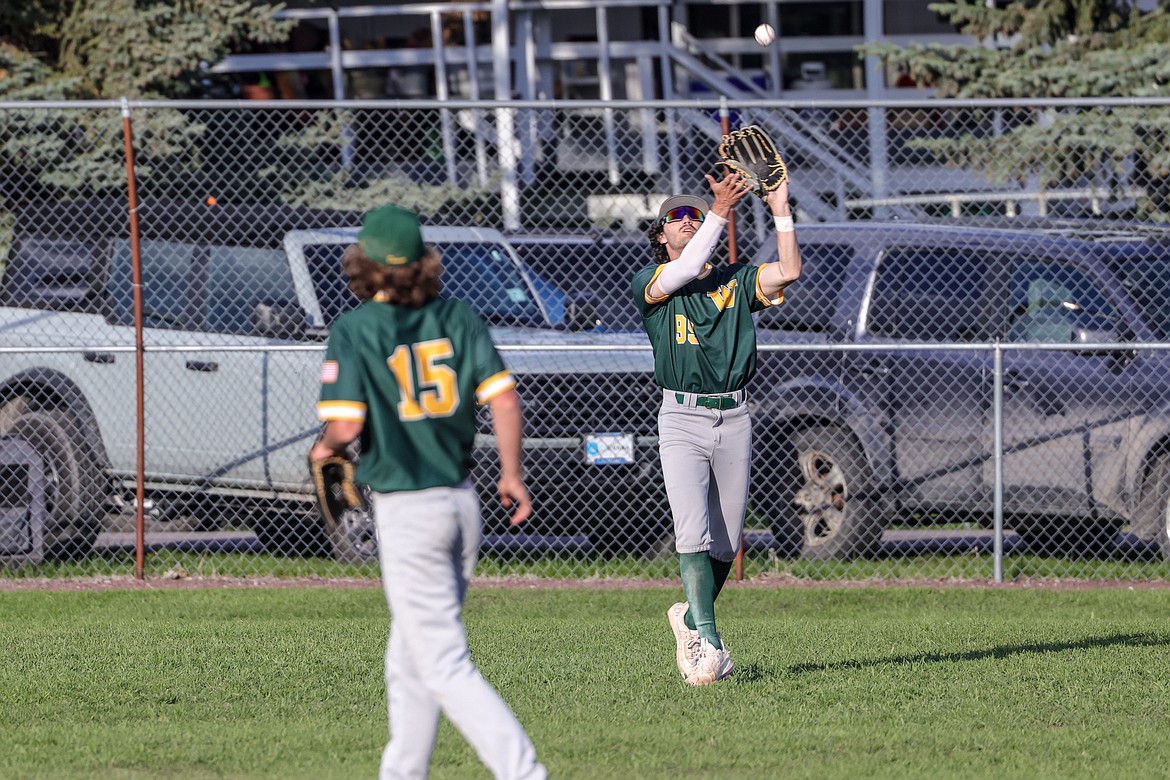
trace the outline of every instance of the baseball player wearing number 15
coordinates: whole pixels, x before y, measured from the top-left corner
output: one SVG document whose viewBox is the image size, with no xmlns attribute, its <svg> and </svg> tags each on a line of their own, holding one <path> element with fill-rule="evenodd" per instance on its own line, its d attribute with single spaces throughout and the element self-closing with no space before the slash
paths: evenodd
<svg viewBox="0 0 1170 780">
<path fill-rule="evenodd" d="M 441 265 L 438 251 L 423 244 L 418 215 L 394 205 L 367 213 L 355 244 L 341 258 L 352 292 L 365 303 L 333 322 L 323 365 L 318 415 L 327 425 L 308 457 L 315 462 L 340 453 L 360 434 L 362 457 L 354 479 L 371 487 L 383 584 L 392 620 L 385 660 L 390 736 L 381 759 L 380 780 L 427 777 L 442 712 L 463 735 L 497 779 L 542 780 L 547 776 L 524 729 L 493 686 L 483 678 L 471 658 L 462 617 L 464 601 L 482 536 L 479 503 L 468 476 L 476 428 L 475 403 L 489 404 L 500 457 L 499 492 L 506 506 L 515 506 L 512 525 L 524 522 L 532 507 L 520 470 L 522 415 L 513 377 L 506 369 L 478 315 L 461 300 L 439 298 Z"/>
<path fill-rule="evenodd" d="M 721 180 L 706 176 L 715 199 L 709 209 L 704 199 L 680 194 L 664 200 L 649 235 L 655 262 L 635 272 L 630 287 L 653 349 L 656 381 L 663 390 L 658 422 L 662 471 L 671 510 L 685 602 L 675 604 L 666 613 L 676 640 L 676 662 L 683 679 L 690 685 L 707 685 L 729 676 L 735 667 L 716 627 L 714 603 L 729 574 L 740 544 L 749 487 L 752 440 L 744 387 L 755 373 L 757 354 L 753 313 L 784 302 L 783 289 L 801 276 L 801 261 L 785 182 L 766 196 L 776 227 L 778 261 L 762 265 L 731 265 L 715 268 L 709 261 L 723 234 L 732 209 L 749 191 L 738 174 L 730 173 Z"/>
</svg>

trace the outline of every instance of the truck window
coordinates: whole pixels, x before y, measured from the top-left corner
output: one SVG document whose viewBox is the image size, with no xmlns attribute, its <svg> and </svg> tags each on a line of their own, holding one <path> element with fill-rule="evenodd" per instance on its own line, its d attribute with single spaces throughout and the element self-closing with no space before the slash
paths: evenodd
<svg viewBox="0 0 1170 780">
<path fill-rule="evenodd" d="M 336 318 L 358 305 L 360 301 L 348 289 L 347 280 L 340 267 L 341 257 L 348 244 L 309 244 L 304 246 L 304 255 L 312 281 L 316 297 L 321 309 L 325 327 L 329 327 Z"/>
<path fill-rule="evenodd" d="M 518 326 L 547 326 L 548 322 L 536 300 L 535 295 L 508 253 L 499 247 L 482 243 L 449 243 L 440 247 L 443 265 L 443 296 L 463 299 L 490 324 Z M 347 245 L 335 244 L 305 245 L 305 256 L 326 327 L 343 313 L 360 303 L 349 290 L 345 276 L 340 267 L 340 259 Z"/>
<path fill-rule="evenodd" d="M 490 244 L 455 244 L 441 246 L 444 268 L 444 295 L 463 299 L 491 324 L 518 326 L 538 326 L 547 324 L 532 290 L 518 269 L 511 255 L 501 248 Z"/>
<path fill-rule="evenodd" d="M 526 267 L 532 270 L 532 282 L 548 290 L 538 289 L 554 322 L 563 320 L 564 290 L 593 294 L 600 320 L 607 331 L 642 330 L 642 318 L 629 291 L 632 274 L 651 260 L 649 249 L 645 238 L 537 235 L 533 236 L 510 236 L 508 240 Z"/>
<path fill-rule="evenodd" d="M 39 238 L 23 238 L 14 246 L 7 268 L 3 289 L 3 303 L 12 306 L 66 310 L 83 310 L 92 299 L 94 282 L 91 272 L 94 244 L 82 241 Z"/>
<path fill-rule="evenodd" d="M 1170 339 L 1170 258 L 1160 257 L 1132 257 L 1117 263 L 1115 269 L 1123 285 L 1140 308 L 1148 324 L 1152 327 L 1158 338 L 1165 340 Z"/>
<path fill-rule="evenodd" d="M 209 251 L 205 304 L 205 329 L 213 332 L 244 334 L 251 333 L 253 313 L 257 303 L 296 300 L 296 295 L 288 262 L 282 249 L 218 246 L 210 246 Z"/>
<path fill-rule="evenodd" d="M 1027 259 L 1018 261 L 1012 265 L 1006 339 L 1015 342 L 1043 343 L 1047 342 L 1064 343 L 1072 341 L 1074 328 L 1117 327 L 1119 320 L 1116 310 L 1090 276 L 1074 266 L 1056 261 Z"/>
<path fill-rule="evenodd" d="M 178 328 L 190 328 L 189 310 L 192 270 L 196 260 L 197 245 L 163 241 L 141 240 L 140 245 L 143 291 L 143 306 L 144 324 L 151 327 Z M 132 254 L 129 240 L 122 239 L 115 244 L 111 269 L 110 290 L 114 305 L 114 316 L 117 324 L 134 325 L 134 307 L 132 277 Z"/>
<path fill-rule="evenodd" d="M 810 332 L 824 332 L 828 330 L 843 286 L 846 270 L 855 255 L 852 245 L 844 244 L 801 244 L 802 276 L 785 291 L 785 304 L 760 313 L 759 326 L 780 330 Z"/>
<path fill-rule="evenodd" d="M 867 325 L 872 334 L 893 338 L 937 342 L 985 340 L 988 334 L 981 315 L 981 302 L 987 290 L 988 261 L 985 253 L 950 247 L 894 248 L 888 251 L 879 266 Z"/>
<path fill-rule="evenodd" d="M 283 250 L 234 246 L 213 246 L 190 243 L 142 240 L 140 246 L 142 264 L 144 324 L 150 327 L 175 328 L 246 335 L 251 332 L 253 310 L 258 302 L 296 299 L 291 274 Z M 121 240 L 115 245 L 110 284 L 111 297 L 114 301 L 116 322 L 132 326 L 134 319 L 130 241 Z"/>
</svg>

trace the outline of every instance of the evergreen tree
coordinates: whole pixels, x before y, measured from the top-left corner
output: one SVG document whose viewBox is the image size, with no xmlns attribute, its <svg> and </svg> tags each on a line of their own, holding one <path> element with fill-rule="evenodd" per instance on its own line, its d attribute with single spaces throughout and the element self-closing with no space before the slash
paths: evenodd
<svg viewBox="0 0 1170 780">
<path fill-rule="evenodd" d="M 274 18 L 281 5 L 251 3 L 246 0 L 24 0 L 19 3 L 0 4 L 0 48 L 3 52 L 5 72 L 0 72 L 0 99 L 55 99 L 63 92 L 76 99 L 130 98 L 138 99 L 190 97 L 199 79 L 201 63 L 216 62 L 240 44 L 284 42 L 293 23 Z M 13 64 L 24 70 L 41 66 L 41 78 L 34 85 L 11 80 Z M 24 90 L 19 98 L 13 93 Z"/>
<path fill-rule="evenodd" d="M 293 23 L 274 18 L 281 6 L 237 0 L 24 0 L 0 5 L 0 101 L 130 99 L 178 99 L 192 96 L 207 62 L 216 62 L 240 44 L 285 41 Z M 126 174 L 121 114 L 105 108 L 0 109 L 0 183 L 9 197 L 86 196 L 126 189 Z M 134 113 L 138 176 L 147 184 L 159 170 L 176 177 L 197 175 L 199 140 L 205 129 L 197 120 L 174 110 L 152 110 Z"/>
<path fill-rule="evenodd" d="M 1170 0 L 1159 0 L 1158 8 L 1147 13 L 1119 0 L 1029 0 L 992 7 L 966 0 L 929 5 L 964 33 L 976 37 L 982 45 L 913 45 L 906 48 L 883 43 L 863 48 L 894 68 L 904 70 L 921 83 L 931 84 L 939 98 L 1053 98 L 1142 97 L 1170 95 Z M 1170 221 L 1170 113 L 1160 108 L 1130 106 L 1062 109 L 1040 108 L 1015 112 L 1003 134 L 966 133 L 958 137 L 917 140 L 913 145 L 930 150 L 951 164 L 975 169 L 993 183 L 1039 181 L 1051 187 L 1082 183 L 1110 187 L 1124 175 L 1147 188 L 1136 216 Z"/>
</svg>

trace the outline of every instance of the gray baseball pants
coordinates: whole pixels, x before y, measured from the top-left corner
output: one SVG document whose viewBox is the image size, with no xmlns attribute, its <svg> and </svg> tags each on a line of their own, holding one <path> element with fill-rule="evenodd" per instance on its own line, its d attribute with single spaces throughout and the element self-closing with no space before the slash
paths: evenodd
<svg viewBox="0 0 1170 780">
<path fill-rule="evenodd" d="M 442 713 L 447 716 L 497 780 L 545 779 L 545 768 L 536 762 L 535 747 L 507 704 L 473 664 L 461 615 L 469 581 L 473 573 L 481 536 L 481 520 L 476 493 L 467 482 L 457 487 L 372 495 L 384 589 L 392 619 L 385 660 L 390 736 L 381 760 L 380 780 L 426 779 Z"/>
<path fill-rule="evenodd" d="M 704 408 L 699 401 L 718 397 L 664 390 L 659 415 L 659 446 L 665 486 L 673 518 L 676 552 L 681 553 L 707 552 L 715 559 L 727 562 L 734 559 L 740 544 L 749 489 L 752 446 L 751 420 L 743 391 L 723 396 L 732 398 L 738 405 L 725 409 Z"/>
</svg>

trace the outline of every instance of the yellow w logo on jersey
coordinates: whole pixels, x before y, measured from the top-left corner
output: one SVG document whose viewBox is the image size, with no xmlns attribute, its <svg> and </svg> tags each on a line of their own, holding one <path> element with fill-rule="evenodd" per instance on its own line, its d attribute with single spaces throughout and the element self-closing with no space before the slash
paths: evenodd
<svg viewBox="0 0 1170 780">
<path fill-rule="evenodd" d="M 735 306 L 735 294 L 738 283 L 737 280 L 733 279 L 724 285 L 720 285 L 716 290 L 707 293 L 708 297 L 714 302 L 718 310 L 721 311 Z"/>
</svg>

